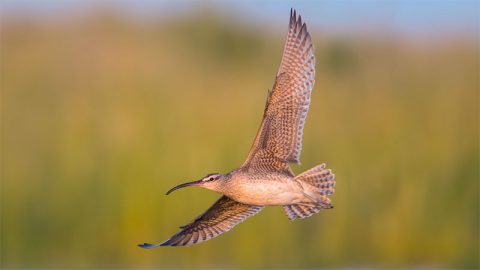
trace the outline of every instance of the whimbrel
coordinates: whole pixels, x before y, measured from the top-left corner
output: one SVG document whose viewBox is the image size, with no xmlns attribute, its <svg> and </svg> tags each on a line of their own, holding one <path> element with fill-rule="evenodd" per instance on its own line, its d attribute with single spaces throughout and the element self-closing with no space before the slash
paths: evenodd
<svg viewBox="0 0 480 270">
<path fill-rule="evenodd" d="M 302 133 L 310 103 L 311 94 L 315 79 L 315 66 L 314 47 L 306 25 L 293 9 L 291 10 L 287 37 L 280 66 L 272 89 L 269 91 L 262 121 L 253 144 L 246 160 L 239 168 L 225 174 L 216 173 L 207 175 L 199 180 L 179 185 L 169 190 L 167 195 L 177 189 L 189 186 L 197 186 L 209 189 L 223 194 L 207 211 L 185 226 L 180 227 L 180 231 L 164 242 L 157 244 L 144 243 L 138 246 L 145 248 L 152 248 L 160 246 L 187 246 L 206 241 L 228 231 L 244 220 L 256 214 L 266 206 L 273 205 L 282 205 L 290 220 L 309 217 L 323 209 L 333 208 L 328 197 L 334 193 L 334 174 L 322 164 L 295 176 L 290 168 L 288 163 L 298 163 L 302 145 Z"/>
</svg>

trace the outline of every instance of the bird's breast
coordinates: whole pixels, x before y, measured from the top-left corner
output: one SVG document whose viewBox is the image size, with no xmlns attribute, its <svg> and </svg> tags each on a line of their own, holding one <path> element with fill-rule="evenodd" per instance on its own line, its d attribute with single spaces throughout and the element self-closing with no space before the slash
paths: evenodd
<svg viewBox="0 0 480 270">
<path fill-rule="evenodd" d="M 227 190 L 225 190 L 224 194 L 237 201 L 242 203 L 254 205 L 286 205 L 296 203 L 302 200 L 303 196 L 302 189 L 298 183 L 292 179 L 260 179 L 242 178 L 232 182 Z"/>
</svg>

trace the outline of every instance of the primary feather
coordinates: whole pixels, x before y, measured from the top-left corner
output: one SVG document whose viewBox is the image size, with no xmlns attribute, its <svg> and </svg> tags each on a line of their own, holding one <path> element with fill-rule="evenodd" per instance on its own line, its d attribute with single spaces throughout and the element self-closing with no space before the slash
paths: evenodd
<svg viewBox="0 0 480 270">
<path fill-rule="evenodd" d="M 269 93 L 262 122 L 252 147 L 243 167 L 270 171 L 289 170 L 288 163 L 298 163 L 301 151 L 303 130 L 310 103 L 310 99 L 315 80 L 315 66 L 314 47 L 305 23 L 302 23 L 301 17 L 293 11 L 290 16 L 289 29 L 280 66 L 273 88 Z"/>
</svg>

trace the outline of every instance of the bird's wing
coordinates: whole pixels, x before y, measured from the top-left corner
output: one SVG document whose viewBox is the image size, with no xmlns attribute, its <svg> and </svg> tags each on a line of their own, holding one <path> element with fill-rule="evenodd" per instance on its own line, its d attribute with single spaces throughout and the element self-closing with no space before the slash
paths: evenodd
<svg viewBox="0 0 480 270">
<path fill-rule="evenodd" d="M 302 23 L 301 16 L 297 17 L 295 11 L 291 11 L 288 34 L 280 66 L 273 88 L 269 92 L 262 122 L 247 159 L 241 167 L 246 168 L 253 168 L 257 170 L 290 170 L 287 163 L 299 163 L 299 158 L 302 146 L 302 133 L 310 102 L 311 92 L 314 86 L 315 74 L 315 61 L 313 44 L 305 23 Z"/>
<path fill-rule="evenodd" d="M 180 231 L 164 242 L 156 245 L 146 243 L 138 246 L 145 248 L 152 248 L 160 246 L 187 246 L 206 241 L 228 231 L 241 222 L 259 212 L 264 206 L 249 205 L 240 203 L 225 196 L 222 196 L 205 212 L 188 225 L 182 226 Z"/>
</svg>

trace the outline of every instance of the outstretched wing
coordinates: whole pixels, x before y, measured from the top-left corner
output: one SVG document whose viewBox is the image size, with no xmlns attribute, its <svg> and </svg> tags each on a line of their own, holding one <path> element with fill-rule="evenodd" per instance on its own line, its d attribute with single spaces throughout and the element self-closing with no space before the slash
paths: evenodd
<svg viewBox="0 0 480 270">
<path fill-rule="evenodd" d="M 288 34 L 281 63 L 273 88 L 269 93 L 261 125 L 247 159 L 241 167 L 265 170 L 289 170 L 288 163 L 299 163 L 299 158 L 302 146 L 302 133 L 310 102 L 311 92 L 314 86 L 315 68 L 314 48 L 305 23 L 302 23 L 301 16 L 296 17 L 296 11 L 291 12 Z"/>
<path fill-rule="evenodd" d="M 259 212 L 264 206 L 260 206 L 243 204 L 233 200 L 225 196 L 222 196 L 204 213 L 195 219 L 194 221 L 187 225 L 180 227 L 182 230 L 163 243 L 157 244 L 150 244 L 146 243 L 138 246 L 145 248 L 152 248 L 160 246 L 187 246 L 206 241 L 228 231 L 241 222 Z"/>
</svg>

